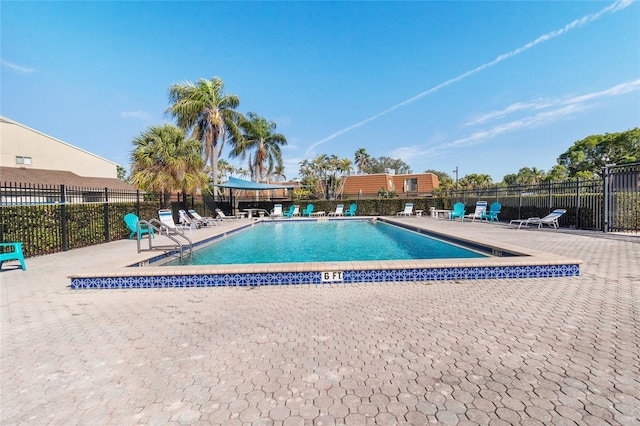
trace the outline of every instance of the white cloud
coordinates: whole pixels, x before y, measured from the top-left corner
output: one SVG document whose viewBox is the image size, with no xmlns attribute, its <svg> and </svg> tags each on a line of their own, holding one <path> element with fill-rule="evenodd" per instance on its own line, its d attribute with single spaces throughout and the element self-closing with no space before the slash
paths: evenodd
<svg viewBox="0 0 640 426">
<path fill-rule="evenodd" d="M 550 40 L 598 19 L 608 13 L 614 13 L 627 7 L 632 4 L 632 0 L 621 0 L 615 2 L 594 14 L 584 16 L 571 22 L 560 29 L 549 32 L 526 44 L 509 52 L 500 55 L 493 60 L 477 67 L 458 76 L 448 80 L 432 88 L 418 94 L 375 115 L 345 128 L 334 133 L 329 136 L 314 143 L 308 148 L 306 154 L 307 156 L 314 152 L 315 147 L 330 141 L 350 131 L 360 127 L 368 123 L 397 109 L 410 104 L 426 96 L 434 93 L 446 87 L 493 66 L 505 60 L 515 56 L 540 44 Z"/>
<path fill-rule="evenodd" d="M 120 113 L 121 118 L 125 118 L 126 119 L 131 118 L 141 120 L 150 120 L 150 115 L 144 112 L 140 111 L 126 111 Z"/>
<path fill-rule="evenodd" d="M 35 69 L 27 67 L 26 67 L 12 63 L 3 59 L 1 59 L 1 64 L 6 67 L 19 72 L 27 74 L 30 73 L 34 73 Z"/>
</svg>

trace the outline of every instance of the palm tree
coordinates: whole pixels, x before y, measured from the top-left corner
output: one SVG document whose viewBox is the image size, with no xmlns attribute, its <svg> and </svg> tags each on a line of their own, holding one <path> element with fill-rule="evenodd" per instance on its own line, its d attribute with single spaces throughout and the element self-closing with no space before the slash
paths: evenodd
<svg viewBox="0 0 640 426">
<path fill-rule="evenodd" d="M 286 138 L 281 134 L 275 133 L 276 123 L 259 116 L 255 113 L 249 112 L 246 118 L 240 121 L 239 125 L 242 135 L 242 140 L 236 144 L 230 155 L 234 157 L 239 157 L 244 161 L 249 151 L 248 165 L 253 180 L 259 182 L 265 179 L 274 169 L 274 167 L 282 167 L 282 159 L 281 146 L 287 144 Z"/>
<path fill-rule="evenodd" d="M 194 139 L 185 138 L 184 130 L 173 125 L 166 124 L 164 125 L 151 127 L 133 140 L 134 149 L 131 154 L 133 165 L 131 178 L 132 184 L 146 191 L 160 192 L 163 196 L 163 207 L 169 207 L 170 195 L 171 191 L 179 190 L 189 192 L 208 186 L 208 178 L 204 171 L 204 161 L 201 155 L 201 147 L 200 142 Z"/>
<path fill-rule="evenodd" d="M 169 99 L 173 104 L 167 108 L 167 112 L 176 118 L 178 126 L 191 132 L 191 137 L 201 141 L 205 160 L 211 164 L 213 184 L 217 184 L 218 176 L 218 159 L 222 152 L 225 140 L 229 140 L 233 144 L 237 143 L 242 139 L 237 124 L 242 119 L 242 115 L 235 110 L 239 104 L 239 98 L 235 95 L 223 94 L 224 83 L 218 76 L 209 80 L 202 78 L 195 84 L 188 82 L 172 85 L 169 89 Z"/>
<path fill-rule="evenodd" d="M 355 153 L 355 163 L 360 173 L 363 173 L 367 168 L 370 164 L 370 155 L 367 153 L 365 148 L 359 148 Z"/>
</svg>

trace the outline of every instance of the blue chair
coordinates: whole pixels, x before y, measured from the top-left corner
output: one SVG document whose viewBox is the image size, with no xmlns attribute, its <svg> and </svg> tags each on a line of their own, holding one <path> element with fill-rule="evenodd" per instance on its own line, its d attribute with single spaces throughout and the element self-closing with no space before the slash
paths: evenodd
<svg viewBox="0 0 640 426">
<path fill-rule="evenodd" d="M 305 216 L 311 217 L 314 209 L 314 205 L 312 204 L 308 204 L 302 212 L 302 216 L 304 217 Z"/>
<path fill-rule="evenodd" d="M 498 221 L 498 214 L 500 213 L 501 209 L 501 204 L 497 202 L 493 202 L 490 206 L 488 211 L 483 211 L 482 214 L 481 220 L 484 219 L 488 220 L 490 222 Z"/>
<path fill-rule="evenodd" d="M 349 208 L 349 210 L 344 212 L 344 216 L 351 216 L 351 217 L 355 216 L 357 205 L 355 204 L 351 204 Z"/>
<path fill-rule="evenodd" d="M 127 226 L 131 232 L 130 233 L 129 239 L 132 239 L 135 234 L 136 236 L 138 225 L 139 220 L 138 216 L 132 213 L 130 213 L 124 216 L 124 220 Z M 153 239 L 155 235 L 153 228 L 150 228 L 144 225 L 140 229 L 140 236 L 146 234 L 150 234 Z"/>
<path fill-rule="evenodd" d="M 0 253 L 0 269 L 3 262 L 9 260 L 18 260 L 20 263 L 22 271 L 26 271 L 26 267 L 23 253 L 22 248 L 22 242 L 13 242 L 11 243 L 0 243 L 0 247 L 12 247 L 14 251 L 8 252 Z"/>
<path fill-rule="evenodd" d="M 453 208 L 454 209 L 450 211 L 449 217 L 450 215 L 450 220 L 452 220 L 457 217 L 460 217 L 462 221 L 464 221 L 465 211 L 465 206 L 463 203 L 459 202 L 454 204 Z"/>
</svg>

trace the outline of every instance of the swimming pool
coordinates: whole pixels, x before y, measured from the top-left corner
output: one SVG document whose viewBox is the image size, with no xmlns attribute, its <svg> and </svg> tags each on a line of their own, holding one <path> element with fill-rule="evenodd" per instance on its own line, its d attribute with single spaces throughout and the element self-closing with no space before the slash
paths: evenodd
<svg viewBox="0 0 640 426">
<path fill-rule="evenodd" d="M 71 289 L 116 289 L 206 287 L 231 286 L 247 287 L 277 285 L 335 284 L 414 282 L 528 278 L 542 278 L 578 276 L 581 261 L 501 243 L 491 234 L 490 239 L 474 236 L 473 224 L 430 219 L 376 218 L 357 218 L 329 219 L 329 221 L 342 221 L 357 220 L 386 222 L 457 245 L 461 245 L 491 256 L 475 258 L 383 260 L 239 264 L 192 265 L 159 266 L 163 262 L 176 254 L 140 253 L 127 265 L 105 271 L 88 271 L 70 275 Z M 201 247 L 249 228 L 263 226 L 258 220 L 242 219 L 227 222 L 221 226 L 194 230 L 193 235 L 194 247 Z M 305 221 L 324 226 L 327 219 L 305 218 L 286 221 Z M 488 227 L 496 225 L 477 224 Z M 336 251 L 342 252 L 341 248 L 337 246 Z"/>
<path fill-rule="evenodd" d="M 220 240 L 193 252 L 193 256 L 167 262 L 165 266 L 188 265 L 243 264 L 271 263 L 357 261 L 478 258 L 487 256 L 475 251 L 386 223 L 377 221 L 349 220 L 316 221 L 266 221 Z"/>
</svg>

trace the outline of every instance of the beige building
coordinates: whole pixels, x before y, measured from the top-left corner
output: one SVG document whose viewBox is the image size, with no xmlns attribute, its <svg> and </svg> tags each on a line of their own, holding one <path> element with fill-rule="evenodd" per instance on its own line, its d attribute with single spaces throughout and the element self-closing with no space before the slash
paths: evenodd
<svg viewBox="0 0 640 426">
<path fill-rule="evenodd" d="M 0 116 L 0 167 L 31 169 L 39 169 L 70 172 L 79 176 L 93 178 L 117 178 L 117 163 L 107 160 L 89 152 L 11 120 Z"/>
</svg>

